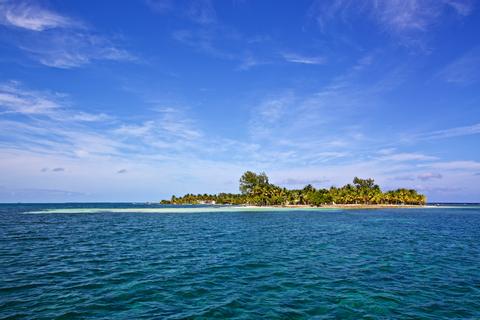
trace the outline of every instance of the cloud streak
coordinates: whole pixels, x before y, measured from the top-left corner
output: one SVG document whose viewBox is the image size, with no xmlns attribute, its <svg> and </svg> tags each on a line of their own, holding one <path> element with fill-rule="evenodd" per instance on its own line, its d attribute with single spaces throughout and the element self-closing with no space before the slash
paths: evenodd
<svg viewBox="0 0 480 320">
<path fill-rule="evenodd" d="M 58 28 L 65 28 L 75 26 L 79 26 L 79 23 L 68 17 L 63 16 L 54 12 L 41 7 L 31 2 L 19 1 L 7 1 L 9 0 L 0 2 L 0 23 L 7 26 L 19 28 L 37 32 Z"/>
<path fill-rule="evenodd" d="M 3 113 L 17 113 L 27 115 L 33 114 L 42 115 L 50 115 L 59 109 L 59 105 L 47 95 L 43 93 L 42 94 L 34 91 L 21 90 L 18 82 L 9 82 L 0 84 L 0 107 L 3 108 Z"/>
<path fill-rule="evenodd" d="M 42 7 L 35 2 L 17 1 L 5 1 L 0 3 L 0 23 L 9 27 L 14 27 L 15 37 L 8 40 L 9 44 L 15 46 L 23 51 L 29 56 L 41 64 L 50 67 L 68 69 L 80 67 L 96 61 L 103 61 L 132 62 L 139 59 L 107 37 L 96 32 L 92 28 L 87 28 L 86 24 Z"/>
<path fill-rule="evenodd" d="M 303 179 L 293 178 L 288 178 L 278 182 L 277 184 L 281 185 L 294 186 L 304 186 L 309 184 L 314 185 L 324 184 L 325 183 L 330 181 L 328 179 L 316 178 L 307 178 Z"/>
<path fill-rule="evenodd" d="M 309 10 L 309 16 L 313 18 L 319 25 L 324 32 L 328 29 L 331 24 L 338 23 L 350 24 L 354 22 L 358 16 L 367 17 L 376 24 L 381 32 L 385 32 L 396 37 L 400 37 L 409 45 L 416 42 L 414 35 L 423 34 L 436 25 L 444 15 L 450 14 L 454 14 L 461 17 L 467 16 L 472 13 L 474 5 L 473 1 L 467 0 L 368 0 L 364 1 L 346 0 L 338 0 L 328 1 L 316 0 Z"/>
<path fill-rule="evenodd" d="M 77 111 L 65 106 L 69 104 L 65 100 L 65 95 L 59 93 L 45 92 L 41 92 L 24 88 L 20 82 L 14 81 L 0 83 L 0 113 L 5 115 L 14 114 L 25 116 L 36 116 L 53 119 L 63 122 L 67 122 L 71 121 L 78 122 L 94 122 L 110 120 L 111 117 L 103 113 L 97 114 L 89 113 L 82 111 Z"/>
<path fill-rule="evenodd" d="M 478 47 L 473 48 L 451 63 L 449 64 L 438 73 L 438 77 L 445 81 L 449 83 L 460 85 L 466 85 L 474 83 L 480 79 L 480 46 L 476 46 Z"/>
<path fill-rule="evenodd" d="M 400 162 L 409 161 L 429 161 L 439 159 L 433 156 L 430 156 L 419 153 L 394 153 L 381 157 L 380 160 L 387 161 L 396 161 Z"/>
<path fill-rule="evenodd" d="M 480 134 L 480 123 L 467 126 L 463 126 L 445 129 L 441 130 L 437 130 L 425 133 L 418 134 L 412 137 L 413 139 L 418 140 L 432 140 L 452 138 L 465 136 L 472 135 Z"/>
<path fill-rule="evenodd" d="M 286 62 L 303 64 L 310 65 L 320 65 L 325 64 L 327 60 L 325 57 L 319 56 L 306 56 L 293 53 L 285 53 L 282 55 Z"/>
<path fill-rule="evenodd" d="M 427 173 L 423 173 L 418 175 L 417 177 L 419 180 L 426 181 L 434 179 L 441 179 L 443 178 L 442 174 L 438 173 L 433 173 L 429 172 Z"/>
</svg>

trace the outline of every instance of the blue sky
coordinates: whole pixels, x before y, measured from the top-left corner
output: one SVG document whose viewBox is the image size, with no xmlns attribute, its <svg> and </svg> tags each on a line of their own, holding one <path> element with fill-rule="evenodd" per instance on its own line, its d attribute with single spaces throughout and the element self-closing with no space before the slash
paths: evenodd
<svg viewBox="0 0 480 320">
<path fill-rule="evenodd" d="M 249 0 L 193 1 L 146 0 L 130 1 L 0 1 L 0 201 L 155 201 L 173 194 L 237 191 L 239 177 L 244 170 L 265 171 L 274 183 L 293 189 L 311 183 L 319 188 L 345 184 L 355 176 L 373 177 L 384 189 L 413 186 L 428 195 L 430 201 L 480 201 L 480 10 L 478 2 L 465 0 L 411 0 L 253 1 Z"/>
</svg>

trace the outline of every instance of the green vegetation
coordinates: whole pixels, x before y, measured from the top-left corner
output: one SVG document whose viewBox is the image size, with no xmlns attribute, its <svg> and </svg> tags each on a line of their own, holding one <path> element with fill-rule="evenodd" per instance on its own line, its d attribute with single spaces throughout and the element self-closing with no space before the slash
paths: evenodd
<svg viewBox="0 0 480 320">
<path fill-rule="evenodd" d="M 397 205 L 422 205 L 426 203 L 426 197 L 415 190 L 411 189 L 400 189 L 384 192 L 375 183 L 373 179 L 363 179 L 356 177 L 353 180 L 353 184 L 348 184 L 340 188 L 331 186 L 329 189 L 317 189 L 310 185 L 305 186 L 303 189 L 295 189 L 291 190 L 271 184 L 266 174 L 264 173 L 257 174 L 247 170 L 240 179 L 240 194 L 224 193 L 220 193 L 215 195 L 203 194 L 187 194 L 182 197 L 172 196 L 171 200 L 162 200 L 162 204 L 217 204 L 250 205 L 264 206 L 271 205 L 306 205 L 317 206 L 341 204 L 374 205 L 382 204 Z"/>
</svg>

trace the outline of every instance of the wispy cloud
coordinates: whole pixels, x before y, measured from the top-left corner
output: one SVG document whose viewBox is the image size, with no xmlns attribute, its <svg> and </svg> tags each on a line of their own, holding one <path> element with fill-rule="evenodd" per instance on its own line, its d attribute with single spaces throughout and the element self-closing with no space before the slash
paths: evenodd
<svg viewBox="0 0 480 320">
<path fill-rule="evenodd" d="M 437 157 L 426 155 L 419 153 L 409 153 L 401 152 L 399 153 L 394 153 L 383 156 L 379 158 L 380 160 L 393 161 L 397 161 L 401 162 L 406 161 L 429 161 L 438 159 Z"/>
<path fill-rule="evenodd" d="M 0 23 L 7 26 L 15 27 L 15 37 L 7 40 L 13 45 L 26 52 L 29 56 L 45 66 L 67 69 L 79 67 L 95 61 L 105 60 L 110 61 L 138 61 L 135 56 L 109 38 L 96 32 L 91 28 L 87 28 L 85 23 L 44 8 L 34 1 L 5 1 L 0 4 Z"/>
<path fill-rule="evenodd" d="M 4 114 L 17 114 L 27 116 L 40 116 L 58 120 L 64 122 L 72 121 L 87 122 L 93 122 L 109 120 L 111 117 L 103 113 L 97 114 L 78 111 L 67 107 L 68 103 L 65 100 L 65 95 L 58 93 L 30 90 L 22 86 L 21 82 L 11 81 L 10 82 L 0 83 L 0 112 Z"/>
<path fill-rule="evenodd" d="M 462 56 L 446 66 L 438 73 L 438 77 L 449 83 L 465 85 L 470 84 L 480 79 L 480 45 L 463 54 Z"/>
<path fill-rule="evenodd" d="M 13 86 L 15 95 L 25 97 L 23 104 L 27 105 L 43 98 L 55 105 L 54 109 L 35 113 L 23 114 L 21 120 L 13 116 L 0 120 L 0 130 L 9 133 L 0 139 L 0 158 L 5 159 L 15 157 L 26 158 L 31 157 L 40 158 L 49 157 L 49 160 L 35 160 L 37 173 L 42 167 L 44 172 L 54 172 L 53 169 L 66 167 L 51 167 L 51 163 L 64 163 L 69 169 L 67 174 L 77 174 L 76 161 L 98 163 L 115 163 L 129 168 L 144 164 L 171 163 L 177 165 L 181 163 L 197 163 L 215 156 L 220 165 L 230 163 L 238 168 L 280 165 L 288 163 L 313 163 L 326 162 L 344 157 L 345 153 L 315 147 L 315 152 L 303 152 L 312 147 L 312 143 L 295 145 L 282 150 L 272 145 L 262 149 L 257 142 L 239 141 L 205 134 L 187 109 L 179 107 L 156 107 L 147 120 L 129 121 L 93 114 L 77 113 L 73 104 L 65 106 L 65 94 L 37 91 L 25 88 L 18 83 Z M 289 102 L 278 100 L 277 104 L 269 102 L 260 110 L 262 119 L 267 119 L 272 124 L 278 119 L 282 117 Z"/>
<path fill-rule="evenodd" d="M 170 11 L 174 9 L 174 4 L 173 0 L 144 0 L 148 7 L 149 7 L 154 11 L 157 13 L 161 13 L 162 14 Z"/>
<path fill-rule="evenodd" d="M 0 141 L 2 148 L 20 149 L 40 154 L 59 154 L 74 158 L 111 157 L 125 157 L 130 158 L 148 155 L 152 159 L 172 159 L 180 154 L 190 156 L 219 151 L 225 143 L 219 139 L 206 138 L 195 122 L 181 107 L 156 107 L 149 119 L 140 122 L 126 121 L 117 118 L 113 118 L 103 113 L 88 113 L 76 110 L 65 98 L 64 94 L 32 90 L 24 87 L 16 81 L 4 84 L 0 84 L 0 112 L 8 116 L 0 120 L 0 129 L 4 132 L 9 132 Z"/>
<path fill-rule="evenodd" d="M 318 0 L 314 2 L 309 11 L 309 15 L 317 21 L 321 28 L 325 31 L 331 23 L 340 21 L 344 23 L 354 23 L 355 18 L 360 15 L 369 17 L 373 21 L 379 26 L 380 30 L 396 36 L 404 37 L 410 44 L 414 40 L 410 37 L 415 33 L 422 33 L 427 31 L 435 25 L 441 18 L 444 15 L 452 12 L 460 16 L 466 16 L 472 13 L 474 4 L 473 1 L 467 0 L 369 0 L 365 1 L 345 0 L 326 1 Z"/>
<path fill-rule="evenodd" d="M 290 108 L 295 99 L 295 98 L 292 92 L 287 92 L 280 95 L 267 98 L 256 107 L 252 109 L 251 119 L 249 125 L 249 130 L 251 135 L 257 138 L 264 138 L 270 136 L 273 130 L 277 128 L 282 127 L 285 117 L 291 110 Z"/>
<path fill-rule="evenodd" d="M 3 108 L 3 113 L 35 114 L 49 115 L 57 111 L 60 107 L 57 102 L 50 98 L 48 94 L 21 89 L 18 82 L 12 82 L 14 81 L 0 84 L 0 107 Z"/>
<path fill-rule="evenodd" d="M 46 167 L 39 170 L 43 173 L 50 172 L 59 173 L 57 172 L 62 172 L 66 171 L 65 168 L 61 167 L 57 167 L 50 169 Z"/>
<path fill-rule="evenodd" d="M 419 180 L 426 181 L 434 179 L 442 179 L 443 177 L 443 175 L 439 173 L 438 173 L 426 172 L 428 173 L 423 173 L 418 175 L 417 177 Z"/>
<path fill-rule="evenodd" d="M 452 170 L 460 170 L 473 171 L 480 170 L 480 162 L 476 161 L 447 161 L 443 162 L 438 162 L 430 163 L 428 166 L 431 168 L 439 169 Z"/>
<path fill-rule="evenodd" d="M 330 179 L 320 178 L 306 178 L 302 179 L 296 178 L 289 178 L 276 182 L 280 185 L 295 186 L 304 186 L 309 184 L 314 185 L 318 185 L 323 184 L 330 181 L 328 180 Z"/>
<path fill-rule="evenodd" d="M 108 61 L 127 62 L 137 61 L 138 59 L 126 50 L 119 47 L 109 39 L 103 36 L 87 31 L 82 32 L 61 30 L 43 33 L 35 36 L 27 34 L 20 38 L 18 46 L 38 62 L 46 66 L 65 69 L 69 69 L 83 66 L 91 63 L 95 61 L 100 61 L 104 60 Z"/>
<path fill-rule="evenodd" d="M 147 121 L 142 124 L 138 125 L 121 125 L 119 128 L 115 129 L 115 133 L 122 135 L 138 137 L 141 137 L 146 135 L 154 129 L 154 122 L 152 121 Z"/>
<path fill-rule="evenodd" d="M 163 0 L 145 0 L 146 5 L 154 12 L 158 14 L 163 14 L 172 13 L 178 17 L 187 19 L 191 22 L 201 25 L 211 25 L 217 23 L 217 16 L 214 4 L 212 0 L 191 0 L 185 1 Z"/>
<path fill-rule="evenodd" d="M 255 57 L 254 55 L 247 53 L 244 58 L 240 63 L 236 70 L 244 71 L 260 65 L 267 64 L 268 62 L 261 60 L 260 59 Z"/>
<path fill-rule="evenodd" d="M 217 23 L 211 23 L 188 29 L 180 29 L 172 31 L 172 38 L 178 42 L 193 49 L 195 51 L 206 55 L 210 57 L 231 62 L 236 64 L 234 70 L 239 71 L 247 71 L 254 67 L 274 63 L 273 50 L 263 50 L 272 53 L 270 54 L 263 52 L 261 42 L 265 40 L 258 40 L 256 36 L 250 38 L 243 35 L 233 28 Z"/>
<path fill-rule="evenodd" d="M 172 30 L 171 35 L 173 39 L 182 44 L 191 48 L 195 51 L 214 58 L 232 62 L 236 64 L 233 70 L 240 71 L 246 71 L 260 65 L 270 64 L 274 57 L 273 50 L 265 50 L 265 43 L 271 44 L 271 37 L 267 35 L 246 35 L 240 32 L 235 28 L 222 22 L 216 11 L 214 2 L 210 0 L 202 0 L 198 1 L 192 1 L 176 2 L 172 5 L 168 4 L 164 10 L 164 2 L 148 1 L 147 3 L 153 12 L 164 14 L 168 13 L 184 21 L 186 26 Z M 160 11 L 156 8 L 160 5 Z"/>
<path fill-rule="evenodd" d="M 103 121 L 110 120 L 113 118 L 112 117 L 104 113 L 93 114 L 80 111 L 78 112 L 77 112 L 71 116 L 71 119 L 75 121 L 90 122 L 98 122 Z"/>
<path fill-rule="evenodd" d="M 148 120 L 138 125 L 134 124 L 122 125 L 118 128 L 114 130 L 115 133 L 124 136 L 128 136 L 140 138 L 146 138 L 152 141 L 156 139 L 156 137 L 163 137 L 159 140 L 171 139 L 173 138 L 188 141 L 195 140 L 201 138 L 203 134 L 196 128 L 193 120 L 185 115 L 183 111 L 178 108 L 166 107 L 159 108 L 155 108 L 156 115 L 155 120 Z"/>
<path fill-rule="evenodd" d="M 416 161 L 430 161 L 438 159 L 437 157 L 426 155 L 422 153 L 412 152 L 400 152 L 395 148 L 384 148 L 386 149 L 381 149 L 376 153 L 380 156 L 375 158 L 378 160 L 385 161 L 405 162 Z"/>
<path fill-rule="evenodd" d="M 189 6 L 187 10 L 187 16 L 192 20 L 198 23 L 203 24 L 211 24 L 216 22 L 216 11 L 211 0 L 199 0 L 195 1 L 191 1 Z"/>
<path fill-rule="evenodd" d="M 465 188 L 448 186 L 444 187 L 428 186 L 423 186 L 421 185 L 416 187 L 417 190 L 421 192 L 433 193 L 446 194 L 450 194 L 454 195 L 459 192 L 463 190 Z"/>
<path fill-rule="evenodd" d="M 305 90 L 294 87 L 286 88 L 279 94 L 270 94 L 260 98 L 257 106 L 253 108 L 249 125 L 251 135 L 257 137 L 274 137 L 271 142 L 277 145 L 280 141 L 295 140 L 291 144 L 297 147 L 302 144 L 298 139 L 305 136 L 316 137 L 315 141 L 309 140 L 310 146 L 317 145 L 324 151 L 339 151 L 337 150 L 324 150 L 330 147 L 353 147 L 366 137 L 362 132 L 362 123 L 356 121 L 360 118 L 364 119 L 368 109 L 375 113 L 376 108 L 388 108 L 381 98 L 404 81 L 404 70 L 402 65 L 391 68 L 373 66 L 372 54 L 368 54 L 356 61 L 342 73 L 334 77 L 330 81 L 316 89 Z M 351 125 L 354 118 L 355 125 Z"/>
<path fill-rule="evenodd" d="M 474 1 L 472 0 L 443 0 L 445 4 L 449 6 L 454 9 L 457 13 L 461 15 L 466 16 L 471 14 L 474 8 Z"/>
<path fill-rule="evenodd" d="M 380 144 L 384 149 L 391 145 L 382 138 L 365 134 L 369 131 L 359 119 L 366 119 L 368 114 L 383 111 L 388 107 L 381 98 L 404 81 L 404 72 L 401 66 L 385 70 L 374 63 L 373 53 L 369 53 L 357 60 L 341 74 L 317 89 L 306 90 L 293 87 L 259 97 L 257 105 L 250 108 L 251 112 L 248 125 L 249 135 L 252 140 L 262 143 L 262 150 L 267 150 L 278 159 L 278 163 L 295 163 L 299 165 L 314 165 L 332 163 L 344 163 L 372 159 L 373 147 Z M 390 163 L 394 161 L 398 163 L 429 161 L 436 159 L 435 157 L 414 153 L 394 152 L 375 157 L 375 160 Z"/>
<path fill-rule="evenodd" d="M 396 176 L 391 178 L 391 180 L 398 181 L 414 181 L 415 179 L 416 178 L 410 175 L 404 175 L 402 176 Z"/>
<path fill-rule="evenodd" d="M 371 3 L 372 7 L 373 15 L 381 25 L 391 32 L 398 33 L 412 31 L 426 31 L 429 26 L 435 21 L 440 14 L 441 7 L 441 2 L 437 1 L 404 0 L 404 1 L 391 0 L 389 1 L 375 1 Z"/>
<path fill-rule="evenodd" d="M 157 109 L 161 116 L 160 121 L 160 125 L 163 130 L 167 132 L 171 135 L 184 139 L 190 140 L 194 140 L 202 137 L 202 133 L 199 130 L 195 129 L 194 122 L 177 109 L 169 107 L 167 108 L 163 108 Z"/>
<path fill-rule="evenodd" d="M 206 29 L 198 29 L 194 30 L 186 29 L 177 30 L 172 33 L 173 39 L 198 51 L 223 60 L 241 61 L 243 57 L 237 53 L 231 51 L 218 44 L 220 42 L 227 42 L 231 43 L 232 39 L 230 33 L 226 31 L 224 32 L 219 32 L 217 27 L 213 27 Z"/>
<path fill-rule="evenodd" d="M 480 123 L 479 123 L 468 126 L 464 126 L 445 129 L 441 130 L 437 130 L 429 132 L 418 134 L 408 138 L 411 140 L 428 140 L 443 139 L 457 137 L 480 134 Z"/>
<path fill-rule="evenodd" d="M 311 65 L 318 65 L 325 64 L 327 60 L 325 57 L 321 56 L 306 56 L 293 53 L 285 53 L 282 55 L 285 60 L 285 61 L 295 63 Z"/>
<path fill-rule="evenodd" d="M 0 3 L 0 24 L 12 27 L 20 28 L 32 31 L 42 31 L 50 29 L 71 27 L 80 25 L 80 23 L 70 18 L 41 7 L 32 2 L 20 1 L 11 1 L 7 0 Z"/>
</svg>

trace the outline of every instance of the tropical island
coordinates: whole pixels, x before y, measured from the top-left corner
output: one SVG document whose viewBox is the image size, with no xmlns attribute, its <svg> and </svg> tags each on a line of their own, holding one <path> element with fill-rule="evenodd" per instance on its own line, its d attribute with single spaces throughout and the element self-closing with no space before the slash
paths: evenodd
<svg viewBox="0 0 480 320">
<path fill-rule="evenodd" d="M 297 206 L 330 207 L 342 206 L 347 207 L 378 207 L 417 206 L 426 204 L 426 196 L 413 189 L 402 188 L 383 192 L 372 178 L 364 179 L 355 177 L 352 184 L 347 184 L 341 187 L 317 188 L 309 184 L 302 189 L 289 189 L 275 185 L 269 182 L 268 176 L 263 172 L 258 174 L 247 170 L 241 177 L 239 181 L 240 193 L 198 194 L 187 194 L 180 197 L 172 196 L 170 200 L 162 200 L 160 204 L 173 204 L 177 205 L 200 204 L 267 206 Z"/>
</svg>

